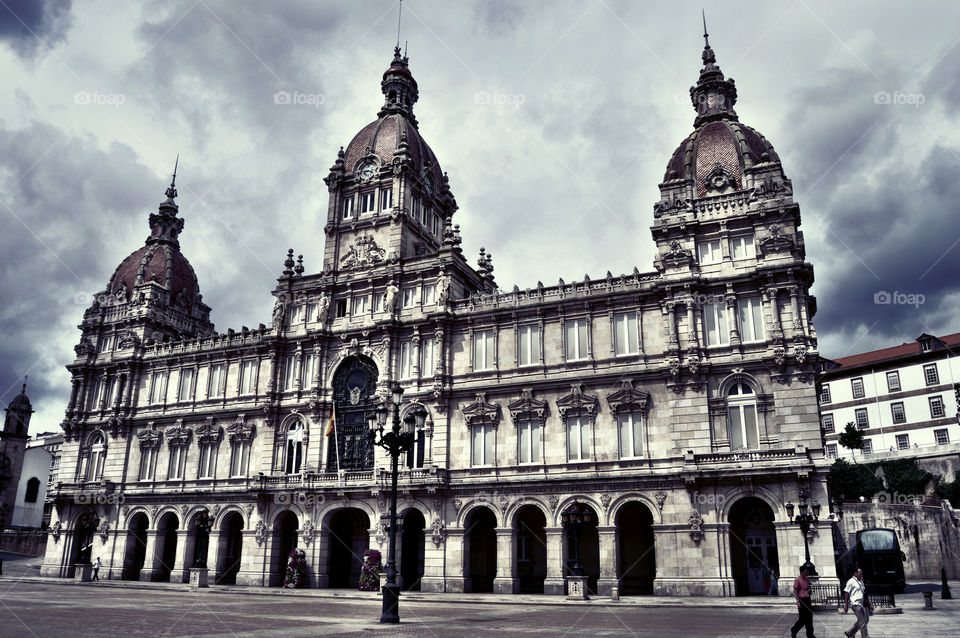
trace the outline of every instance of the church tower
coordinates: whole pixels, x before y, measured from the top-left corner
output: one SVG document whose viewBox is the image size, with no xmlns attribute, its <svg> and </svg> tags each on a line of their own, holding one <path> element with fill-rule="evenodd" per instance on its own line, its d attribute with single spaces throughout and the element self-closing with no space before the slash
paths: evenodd
<svg viewBox="0 0 960 638">
<path fill-rule="evenodd" d="M 23 463 L 31 416 L 34 411 L 26 394 L 26 382 L 24 382 L 20 394 L 13 398 L 5 410 L 5 418 L 3 428 L 0 434 L 0 530 L 10 523 L 16 498 L 21 470 Z"/>
</svg>

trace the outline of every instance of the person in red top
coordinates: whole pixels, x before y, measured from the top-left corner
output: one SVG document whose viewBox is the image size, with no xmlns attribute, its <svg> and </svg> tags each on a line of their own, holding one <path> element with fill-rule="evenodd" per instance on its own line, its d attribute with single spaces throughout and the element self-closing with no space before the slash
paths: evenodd
<svg viewBox="0 0 960 638">
<path fill-rule="evenodd" d="M 810 583 L 808 579 L 808 568 L 805 564 L 799 567 L 799 574 L 795 579 L 793 587 L 798 609 L 799 618 L 791 628 L 791 637 L 796 638 L 801 627 L 806 627 L 806 638 L 814 638 L 813 621 L 810 593 Z"/>
</svg>

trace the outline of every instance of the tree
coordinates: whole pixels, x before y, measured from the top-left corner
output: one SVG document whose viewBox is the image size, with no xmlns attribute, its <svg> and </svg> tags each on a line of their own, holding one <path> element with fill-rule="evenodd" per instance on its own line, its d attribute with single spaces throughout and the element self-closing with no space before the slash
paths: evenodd
<svg viewBox="0 0 960 638">
<path fill-rule="evenodd" d="M 838 441 L 840 445 L 852 451 L 863 449 L 864 435 L 862 431 L 855 426 L 853 422 L 848 422 L 845 427 L 843 432 L 839 433 L 838 437 Z"/>
<path fill-rule="evenodd" d="M 880 491 L 884 489 L 883 482 L 874 475 L 875 468 L 862 465 L 849 463 L 843 459 L 837 459 L 831 467 L 828 479 L 828 483 L 831 494 L 837 498 L 855 499 L 860 496 L 871 498 Z"/>
</svg>

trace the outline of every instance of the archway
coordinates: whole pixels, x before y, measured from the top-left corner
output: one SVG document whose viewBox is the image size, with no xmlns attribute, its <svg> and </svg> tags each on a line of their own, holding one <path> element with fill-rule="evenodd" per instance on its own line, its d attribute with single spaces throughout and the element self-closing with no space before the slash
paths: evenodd
<svg viewBox="0 0 960 638">
<path fill-rule="evenodd" d="M 328 571 L 330 588 L 358 588 L 364 553 L 369 546 L 369 533 L 370 521 L 366 513 L 356 508 L 346 508 L 334 512 L 329 520 L 329 556 Z"/>
<path fill-rule="evenodd" d="M 178 517 L 171 511 L 162 516 L 158 525 L 156 558 L 153 565 L 153 581 L 158 582 L 166 582 L 170 581 L 176 558 L 179 524 Z"/>
<path fill-rule="evenodd" d="M 476 593 L 485 592 L 493 592 L 493 585 L 496 574 L 497 557 L 496 518 L 492 511 L 486 507 L 477 507 L 467 516 L 465 539 L 466 544 L 464 556 L 466 562 L 465 571 L 467 578 L 466 587 L 467 591 Z"/>
<path fill-rule="evenodd" d="M 425 547 L 425 535 L 424 531 L 426 524 L 424 515 L 416 508 L 410 510 L 404 515 L 402 524 L 400 573 L 402 580 L 402 588 L 406 591 L 420 591 L 420 583 L 424 569 Z"/>
<path fill-rule="evenodd" d="M 545 528 L 546 522 L 545 516 L 541 509 L 535 506 L 528 505 L 521 508 L 516 518 L 517 538 L 515 547 L 517 571 L 520 593 L 544 593 L 544 582 L 546 575 L 546 565 L 547 557 Z"/>
<path fill-rule="evenodd" d="M 81 513 L 76 520 L 74 528 L 72 553 L 73 559 L 73 564 L 89 564 L 91 561 L 91 555 L 95 532 L 99 524 L 99 519 L 93 510 L 88 510 Z"/>
<path fill-rule="evenodd" d="M 237 512 L 229 512 L 221 522 L 216 575 L 218 584 L 236 584 L 237 574 L 240 568 L 242 553 L 243 531 L 244 524 L 242 515 Z"/>
<path fill-rule="evenodd" d="M 730 548 L 731 572 L 733 576 L 737 595 L 766 594 L 769 586 L 770 572 L 778 570 L 779 560 L 774 522 L 774 512 L 767 503 L 756 497 L 746 497 L 733 504 L 729 512 L 730 534 Z"/>
<path fill-rule="evenodd" d="M 148 522 L 146 514 L 141 512 L 134 515 L 129 522 L 126 542 L 122 576 L 124 580 L 139 581 L 140 573 L 145 564 Z"/>
<path fill-rule="evenodd" d="M 288 510 L 282 512 L 276 517 L 273 528 L 273 540 L 272 563 L 273 567 L 270 578 L 270 585 L 282 587 L 289 559 L 290 552 L 297 547 L 299 523 L 296 514 Z"/>
<path fill-rule="evenodd" d="M 328 471 L 345 470 L 369 470 L 373 468 L 374 461 L 373 448 L 369 435 L 366 417 L 374 408 L 373 398 L 375 394 L 379 371 L 371 358 L 361 355 L 347 357 L 334 374 L 332 383 L 336 413 L 336 433 L 328 445 L 327 466 Z"/>
<path fill-rule="evenodd" d="M 619 559 L 618 574 L 621 594 L 627 595 L 652 594 L 656 570 L 653 524 L 653 515 L 647 506 L 639 502 L 628 502 L 619 509 L 616 519 L 616 530 L 619 547 Z"/>
<path fill-rule="evenodd" d="M 573 525 L 566 523 L 564 525 L 567 542 L 566 574 L 575 574 L 579 569 L 582 574 L 588 578 L 587 585 L 589 593 L 596 594 L 600 571 L 599 536 L 597 525 L 598 518 L 595 511 L 587 504 L 574 502 L 564 513 L 563 517 L 576 510 L 577 516 L 581 523 Z"/>
</svg>

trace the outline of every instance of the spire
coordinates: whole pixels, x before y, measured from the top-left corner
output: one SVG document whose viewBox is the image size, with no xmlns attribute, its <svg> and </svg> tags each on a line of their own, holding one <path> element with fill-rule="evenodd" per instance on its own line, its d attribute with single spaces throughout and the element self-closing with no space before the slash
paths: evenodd
<svg viewBox="0 0 960 638">
<path fill-rule="evenodd" d="M 179 249 L 178 235 L 182 230 L 184 224 L 183 219 L 177 217 L 178 206 L 174 200 L 178 195 L 175 183 L 178 168 L 179 158 L 179 153 L 175 161 L 175 165 L 170 185 L 165 191 L 166 199 L 160 204 L 158 213 L 151 214 L 149 219 L 151 234 L 147 240 L 147 244 L 165 243 Z"/>
<path fill-rule="evenodd" d="M 404 115 L 416 128 L 417 122 L 413 112 L 413 107 L 418 99 L 418 85 L 409 70 L 409 58 L 405 55 L 401 55 L 398 38 L 391 64 L 384 73 L 381 84 L 381 89 L 385 97 L 385 102 L 378 114 L 379 118 L 389 114 L 398 113 Z"/>
<path fill-rule="evenodd" d="M 738 119 L 733 107 L 738 97 L 733 78 L 726 79 L 716 63 L 716 56 L 709 43 L 709 36 L 706 25 L 705 12 L 702 13 L 704 32 L 704 49 L 702 55 L 703 64 L 697 84 L 690 89 L 692 103 L 697 113 L 695 123 L 696 127 L 709 122 L 724 119 L 736 121 Z"/>
<path fill-rule="evenodd" d="M 177 154 L 175 162 L 175 167 L 172 176 L 172 180 L 170 185 L 165 193 L 168 199 L 166 203 L 173 203 L 174 198 L 176 198 L 178 194 L 175 185 L 176 176 L 178 165 L 179 158 L 179 154 Z"/>
</svg>

